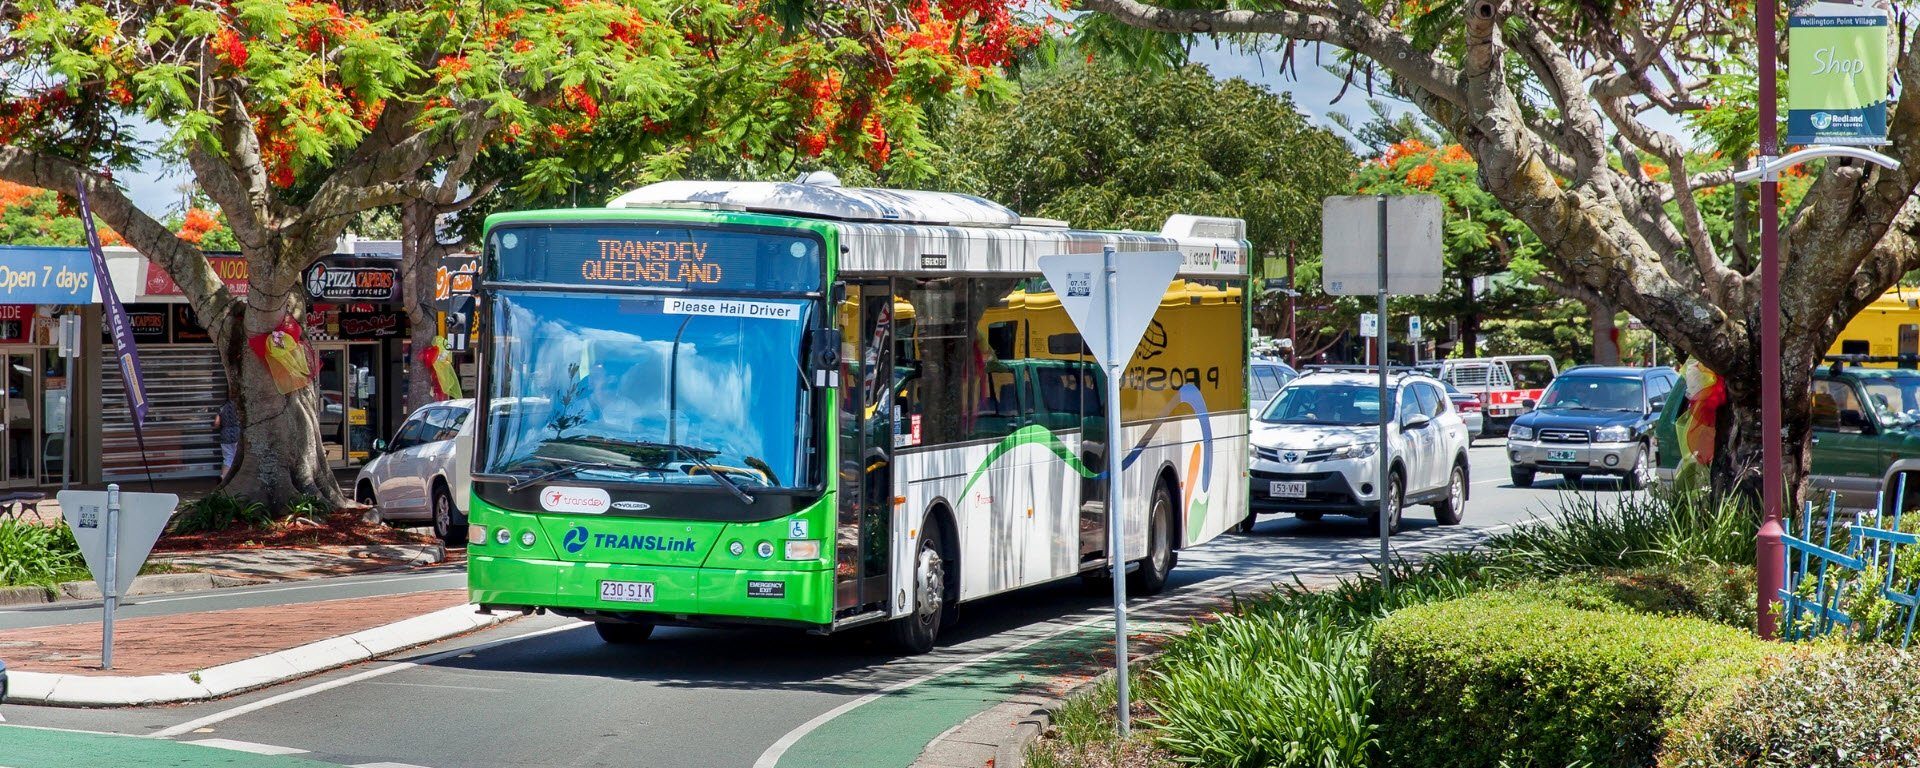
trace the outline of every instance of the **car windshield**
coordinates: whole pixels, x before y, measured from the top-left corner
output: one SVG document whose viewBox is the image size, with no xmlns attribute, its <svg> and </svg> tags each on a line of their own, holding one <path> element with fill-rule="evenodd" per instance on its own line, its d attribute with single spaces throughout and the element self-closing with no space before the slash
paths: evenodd
<svg viewBox="0 0 1920 768">
<path fill-rule="evenodd" d="M 1543 396 L 1538 408 L 1542 410 L 1573 410 L 1640 411 L 1644 408 L 1643 385 L 1639 379 L 1586 376 L 1562 376 L 1554 381 Z"/>
<path fill-rule="evenodd" d="M 1259 421 L 1276 424 L 1308 424 L 1342 426 L 1377 425 L 1380 411 L 1378 387 L 1361 385 L 1292 385 L 1282 389 L 1261 414 Z"/>
<path fill-rule="evenodd" d="M 737 300 L 565 293 L 500 292 L 492 309 L 497 354 L 491 357 L 488 395 L 493 402 L 482 471 L 525 478 L 565 469 L 564 477 L 603 482 L 715 484 L 714 472 L 742 486 L 803 487 L 810 389 L 803 385 L 799 353 L 812 303 L 798 299 Z"/>
<path fill-rule="evenodd" d="M 1867 376 L 1862 378 L 1862 385 L 1879 418 L 1880 422 L 1889 426 L 1910 427 L 1920 423 L 1920 375 Z"/>
</svg>

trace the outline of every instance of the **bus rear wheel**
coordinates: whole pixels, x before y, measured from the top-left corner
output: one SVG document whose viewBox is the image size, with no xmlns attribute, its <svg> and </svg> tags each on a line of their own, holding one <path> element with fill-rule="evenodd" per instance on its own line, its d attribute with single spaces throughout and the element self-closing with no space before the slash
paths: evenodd
<svg viewBox="0 0 1920 768">
<path fill-rule="evenodd" d="M 1148 552 L 1135 571 L 1128 574 L 1130 592 L 1140 595 L 1158 595 L 1166 588 L 1171 572 L 1177 563 L 1177 553 L 1173 548 L 1172 541 L 1174 536 L 1172 495 L 1164 483 L 1155 487 L 1150 507 Z"/>
<path fill-rule="evenodd" d="M 646 641 L 654 631 L 655 625 L 650 622 L 594 622 L 595 629 L 605 643 L 620 645 L 638 644 Z"/>
<path fill-rule="evenodd" d="M 907 615 L 893 622 L 894 642 L 904 651 L 910 654 L 922 654 L 933 650 L 946 613 L 945 595 L 947 565 L 942 555 L 943 533 L 939 525 L 929 521 L 924 526 L 916 550 L 910 591 L 913 601 L 913 611 Z"/>
</svg>

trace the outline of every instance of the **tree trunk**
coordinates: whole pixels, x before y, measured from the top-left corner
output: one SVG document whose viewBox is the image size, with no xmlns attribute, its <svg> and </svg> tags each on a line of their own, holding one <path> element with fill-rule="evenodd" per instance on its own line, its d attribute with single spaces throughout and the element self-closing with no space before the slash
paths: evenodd
<svg viewBox="0 0 1920 768">
<path fill-rule="evenodd" d="M 401 206 L 402 275 L 409 319 L 410 349 L 407 361 L 408 374 L 404 408 L 409 412 L 435 400 L 432 375 L 421 361 L 421 355 L 433 342 L 439 331 L 436 301 L 437 272 L 448 249 L 437 238 L 438 209 L 433 202 L 417 199 Z"/>
<path fill-rule="evenodd" d="M 248 338 L 271 331 L 286 315 L 302 324 L 306 310 L 297 275 L 290 276 L 259 269 L 256 260 L 251 289 L 243 310 L 222 319 L 211 312 L 195 306 L 196 316 L 220 321 L 207 323 L 221 351 L 229 382 L 237 382 L 236 403 L 242 419 L 242 454 L 224 490 L 267 505 L 276 512 L 302 496 L 317 497 L 336 507 L 344 500 L 324 452 L 318 417 L 320 403 L 318 370 L 313 383 L 289 394 L 280 393 L 264 361 L 250 349 Z"/>
<path fill-rule="evenodd" d="M 1717 431 L 1715 459 L 1711 468 L 1711 487 L 1717 492 L 1731 491 L 1751 500 L 1758 507 L 1762 489 L 1759 471 L 1763 450 L 1761 425 L 1760 384 L 1756 376 L 1753 380 L 1725 379 L 1729 401 L 1721 410 L 1718 421 L 1722 428 Z M 1782 372 L 1782 424 L 1785 431 L 1781 466 L 1784 498 L 1790 505 L 1794 499 L 1805 499 L 1810 451 L 1811 371 L 1801 372 L 1799 366 L 1786 366 Z M 1792 517 L 1797 510 L 1782 509 L 1783 516 Z"/>
<path fill-rule="evenodd" d="M 1586 304 L 1589 312 L 1592 335 L 1592 363 L 1599 365 L 1620 365 L 1619 329 L 1616 324 L 1617 309 L 1603 302 L 1591 302 Z"/>
</svg>

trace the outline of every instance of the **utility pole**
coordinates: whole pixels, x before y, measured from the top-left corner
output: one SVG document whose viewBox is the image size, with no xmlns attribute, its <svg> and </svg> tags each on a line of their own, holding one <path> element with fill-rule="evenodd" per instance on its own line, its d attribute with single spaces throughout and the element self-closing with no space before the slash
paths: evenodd
<svg viewBox="0 0 1920 768">
<path fill-rule="evenodd" d="M 1762 177 L 1759 210 L 1761 222 L 1761 388 L 1763 457 L 1760 478 L 1762 484 L 1763 522 L 1757 535 L 1758 589 L 1758 630 L 1762 638 L 1772 639 L 1776 632 L 1775 601 L 1784 582 L 1781 463 L 1783 443 L 1781 408 L 1779 276 L 1781 259 L 1778 230 L 1778 176 L 1774 171 Z M 1778 155 L 1776 0 L 1759 0 L 1757 8 L 1759 126 L 1757 167 L 1767 167 Z"/>
<path fill-rule="evenodd" d="M 1288 289 L 1286 311 L 1286 331 L 1290 343 L 1288 353 L 1289 365 L 1297 369 L 1299 365 L 1299 346 L 1297 330 L 1297 311 L 1298 287 L 1296 278 L 1297 260 L 1297 244 L 1290 241 L 1287 252 L 1287 273 Z"/>
</svg>

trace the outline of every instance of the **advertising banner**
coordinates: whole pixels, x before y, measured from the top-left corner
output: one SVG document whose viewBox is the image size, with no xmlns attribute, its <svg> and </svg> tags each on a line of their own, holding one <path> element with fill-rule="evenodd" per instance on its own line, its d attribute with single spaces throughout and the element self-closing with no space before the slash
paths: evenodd
<svg viewBox="0 0 1920 768">
<path fill-rule="evenodd" d="M 208 259 L 216 275 L 232 293 L 243 296 L 247 293 L 250 277 L 250 270 L 244 257 L 233 255 L 209 255 Z M 149 263 L 146 268 L 146 274 L 144 296 L 182 296 L 182 291 L 159 265 Z"/>
<path fill-rule="evenodd" d="M 134 330 L 114 287 L 91 213 L 84 173 L 78 180 L 79 215 L 84 227 L 89 249 L 92 255 L 95 277 L 99 282 L 100 291 L 105 307 L 105 320 L 115 347 L 116 357 L 125 387 L 128 404 L 137 426 L 145 421 L 148 405 L 141 376 Z"/>
<path fill-rule="evenodd" d="M 1842 3 L 1813 2 L 1789 15 L 1788 118 L 1786 145 L 1816 144 L 1865 146 L 1887 144 L 1887 131 L 1889 19 L 1885 10 Z"/>
<path fill-rule="evenodd" d="M 318 302 L 362 302 L 389 303 L 397 300 L 400 280 L 398 262 L 392 259 L 340 257 L 336 256 L 321 260 L 308 267 L 302 274 L 309 298 Z"/>
</svg>

